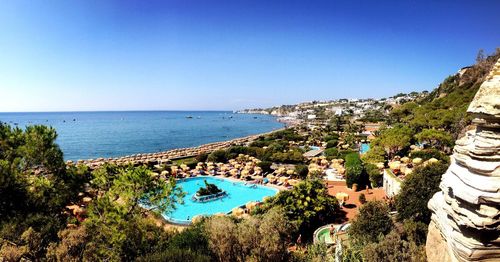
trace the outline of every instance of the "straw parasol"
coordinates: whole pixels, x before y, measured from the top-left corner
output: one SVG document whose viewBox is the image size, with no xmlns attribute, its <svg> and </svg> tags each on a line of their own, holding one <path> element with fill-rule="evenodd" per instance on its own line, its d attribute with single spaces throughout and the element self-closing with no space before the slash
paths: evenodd
<svg viewBox="0 0 500 262">
<path fill-rule="evenodd" d="M 389 164 L 388 164 L 390 169 L 393 170 L 395 170 L 400 169 L 401 163 L 400 161 L 392 161 L 394 162 L 389 162 Z"/>
<path fill-rule="evenodd" d="M 401 157 L 401 162 L 405 163 L 406 164 L 410 163 L 411 159 L 408 157 L 403 157 L 402 159 Z"/>
<path fill-rule="evenodd" d="M 280 177 L 278 180 L 283 183 L 287 182 L 289 179 L 290 178 L 284 177 Z"/>
<path fill-rule="evenodd" d="M 335 196 L 339 201 L 344 202 L 348 200 L 349 199 L 349 195 L 347 193 L 343 192 L 338 192 Z"/>
<path fill-rule="evenodd" d="M 291 179 L 287 181 L 289 182 L 288 183 L 293 186 L 296 186 L 300 181 L 295 179 Z"/>
<path fill-rule="evenodd" d="M 435 158 L 432 158 L 428 160 L 428 163 L 431 164 L 439 162 L 439 160 Z"/>
<path fill-rule="evenodd" d="M 423 162 L 422 158 L 415 158 L 412 160 L 413 164 L 418 165 L 422 163 Z"/>
<path fill-rule="evenodd" d="M 232 210 L 232 215 L 239 216 L 241 216 L 244 212 L 244 210 L 242 208 L 238 207 L 233 209 Z"/>
</svg>

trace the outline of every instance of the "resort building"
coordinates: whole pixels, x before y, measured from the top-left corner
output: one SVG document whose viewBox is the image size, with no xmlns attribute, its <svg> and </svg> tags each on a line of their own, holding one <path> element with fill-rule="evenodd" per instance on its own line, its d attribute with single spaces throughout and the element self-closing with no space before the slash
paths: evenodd
<svg viewBox="0 0 500 262">
<path fill-rule="evenodd" d="M 399 193 L 401 186 L 402 180 L 393 174 L 393 172 L 389 169 L 384 169 L 383 176 L 383 188 L 386 194 L 389 198 L 393 197 Z"/>
</svg>

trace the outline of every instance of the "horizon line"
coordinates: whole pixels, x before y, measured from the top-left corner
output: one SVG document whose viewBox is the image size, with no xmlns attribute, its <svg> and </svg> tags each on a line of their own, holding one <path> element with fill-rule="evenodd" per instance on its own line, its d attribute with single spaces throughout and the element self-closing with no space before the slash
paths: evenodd
<svg viewBox="0 0 500 262">
<path fill-rule="evenodd" d="M 63 111 L 65 110 L 57 111 L 59 110 L 51 111 L 0 111 L 0 114 L 19 113 L 84 113 L 89 112 L 87 113 L 97 112 L 95 113 L 102 112 L 235 112 L 240 110 L 209 110 L 211 109 L 203 110 L 195 110 L 177 109 L 173 110 L 167 109 L 133 109 L 131 110 L 73 110 Z"/>
</svg>

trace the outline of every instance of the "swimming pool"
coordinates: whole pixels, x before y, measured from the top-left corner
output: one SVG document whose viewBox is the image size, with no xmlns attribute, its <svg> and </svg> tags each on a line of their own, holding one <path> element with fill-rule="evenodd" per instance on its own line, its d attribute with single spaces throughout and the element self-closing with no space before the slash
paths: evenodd
<svg viewBox="0 0 500 262">
<path fill-rule="evenodd" d="M 363 154 L 367 152 L 370 148 L 370 144 L 368 143 L 362 143 L 360 149 L 360 153 Z"/>
<path fill-rule="evenodd" d="M 262 201 L 263 198 L 267 196 L 273 196 L 278 193 L 278 189 L 260 185 L 253 186 L 247 185 L 243 182 L 235 182 L 228 179 L 205 176 L 198 176 L 200 177 L 188 178 L 178 181 L 178 184 L 186 194 L 183 199 L 184 203 L 181 205 L 177 205 L 177 208 L 173 212 L 163 214 L 164 218 L 171 222 L 181 224 L 190 224 L 192 217 L 199 215 L 213 215 L 217 213 L 229 213 L 233 208 L 241 206 L 251 201 Z M 204 179 L 209 183 L 214 184 L 227 193 L 226 197 L 216 200 L 202 203 L 193 201 L 192 197 L 200 187 L 204 186 Z"/>
</svg>

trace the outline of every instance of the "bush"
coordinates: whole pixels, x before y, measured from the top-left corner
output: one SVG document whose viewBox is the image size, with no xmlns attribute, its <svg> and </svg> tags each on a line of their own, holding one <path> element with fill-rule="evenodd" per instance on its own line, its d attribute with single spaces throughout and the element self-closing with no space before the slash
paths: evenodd
<svg viewBox="0 0 500 262">
<path fill-rule="evenodd" d="M 402 184 L 400 192 L 396 197 L 396 208 L 398 212 L 398 220 L 411 219 L 417 222 L 421 222 L 428 224 L 430 221 L 431 212 L 427 207 L 427 203 L 434 194 L 439 191 L 439 184 L 441 179 L 441 175 L 445 172 L 448 166 L 447 164 L 438 162 L 430 165 L 415 168 L 412 174 L 408 175 Z"/>
<path fill-rule="evenodd" d="M 413 242 L 403 239 L 399 233 L 393 230 L 378 243 L 373 243 L 366 245 L 363 249 L 363 261 L 370 262 L 386 261 L 389 262 L 407 261 L 420 262 L 426 262 L 425 246 L 418 246 Z"/>
<path fill-rule="evenodd" d="M 353 153 L 358 154 L 358 152 L 353 150 L 347 149 L 345 150 L 340 150 L 339 153 L 338 158 L 346 160 L 346 156 Z"/>
<path fill-rule="evenodd" d="M 337 146 L 338 144 L 338 140 L 329 140 L 326 145 L 326 148 L 333 148 Z"/>
<path fill-rule="evenodd" d="M 208 153 L 203 153 L 199 154 L 197 157 L 196 155 L 196 160 L 199 162 L 204 162 L 206 161 L 208 157 Z"/>
<path fill-rule="evenodd" d="M 295 172 L 299 178 L 303 179 L 307 178 L 308 172 L 309 174 L 308 166 L 303 164 L 299 164 L 295 166 Z"/>
<path fill-rule="evenodd" d="M 344 220 L 345 214 L 340 208 L 336 198 L 329 195 L 324 185 L 320 179 L 306 179 L 298 184 L 291 190 L 280 191 L 270 202 L 265 203 L 262 206 L 261 212 L 275 206 L 279 206 L 283 208 L 288 219 L 293 222 L 296 223 L 303 238 L 310 237 L 316 228 L 327 223 L 340 222 Z"/>
<path fill-rule="evenodd" d="M 330 134 L 324 137 L 324 141 L 337 140 L 339 139 L 339 135 L 337 133 L 334 133 Z"/>
<path fill-rule="evenodd" d="M 442 152 L 434 148 L 432 148 L 428 149 L 420 150 L 416 151 L 412 151 L 410 155 L 413 158 L 422 158 L 424 161 L 432 158 L 436 158 L 437 159 L 445 162 L 448 163 L 450 162 L 449 156 L 448 156 Z"/>
<path fill-rule="evenodd" d="M 328 148 L 324 151 L 324 155 L 329 158 L 333 159 L 335 158 L 339 158 L 339 150 L 337 148 L 333 147 L 334 148 Z"/>
<path fill-rule="evenodd" d="M 366 173 L 367 173 L 372 186 L 373 187 L 377 187 L 381 185 L 383 181 L 382 182 L 383 177 L 383 173 L 381 173 L 379 169 L 376 165 L 368 163 L 364 165 Z"/>
<path fill-rule="evenodd" d="M 227 152 L 224 150 L 216 150 L 209 154 L 207 158 L 207 161 L 214 162 L 227 162 L 228 158 L 227 156 Z"/>
<path fill-rule="evenodd" d="M 301 152 L 297 150 L 293 150 L 284 153 L 278 152 L 279 153 L 275 153 L 271 156 L 271 160 L 276 162 L 285 163 L 302 163 L 304 160 L 304 158 Z"/>
<path fill-rule="evenodd" d="M 370 148 L 362 157 L 364 162 L 373 163 L 384 162 L 385 160 L 385 152 L 383 148 L 380 146 L 372 144 Z"/>
<path fill-rule="evenodd" d="M 282 209 L 274 208 L 263 214 L 250 217 L 241 221 L 234 220 L 228 217 L 213 217 L 207 220 L 205 227 L 210 247 L 218 261 L 287 261 L 289 256 L 287 250 L 288 242 L 295 230 L 293 224 L 288 221 L 285 214 Z"/>
<path fill-rule="evenodd" d="M 272 141 L 266 140 L 257 140 L 253 142 L 249 145 L 252 147 L 258 147 L 260 148 L 268 146 L 272 143 Z"/>
<path fill-rule="evenodd" d="M 363 185 L 364 184 L 362 180 L 363 169 L 363 165 L 360 158 L 358 153 L 351 153 L 346 156 L 345 164 L 346 174 L 346 180 L 347 186 L 351 188 L 353 184 Z"/>
<path fill-rule="evenodd" d="M 257 164 L 257 166 L 259 166 L 261 168 L 263 173 L 269 173 L 273 171 L 271 168 L 272 164 L 272 162 L 268 161 L 262 161 Z"/>
<path fill-rule="evenodd" d="M 370 201 L 360 207 L 359 212 L 353 220 L 349 229 L 349 234 L 352 240 L 357 244 L 365 245 L 370 243 L 377 242 L 379 235 L 384 235 L 388 234 L 393 226 L 392 221 L 388 213 L 389 209 L 385 203 L 381 201 Z"/>
<path fill-rule="evenodd" d="M 298 141 L 302 139 L 303 138 L 299 135 L 295 133 L 293 129 L 284 129 L 286 130 L 277 131 L 270 134 L 269 137 L 270 140 L 275 140 L 279 139 L 289 141 Z"/>
</svg>

